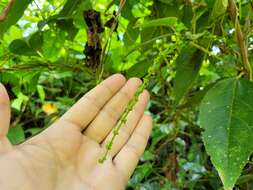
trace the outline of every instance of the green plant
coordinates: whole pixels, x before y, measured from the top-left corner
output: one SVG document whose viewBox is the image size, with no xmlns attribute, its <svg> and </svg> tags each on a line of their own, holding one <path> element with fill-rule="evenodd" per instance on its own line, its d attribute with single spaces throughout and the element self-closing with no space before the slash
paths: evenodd
<svg viewBox="0 0 253 190">
<path fill-rule="evenodd" d="M 148 146 L 136 171 L 128 185 L 128 189 L 145 189 L 149 190 L 164 189 L 214 190 L 224 188 L 228 190 L 233 188 L 242 190 L 253 189 L 252 149 L 251 137 L 253 133 L 252 114 L 253 101 L 252 97 L 253 31 L 252 27 L 253 17 L 253 0 L 177 0 L 117 0 L 113 1 L 101 0 L 67 0 L 51 1 L 37 0 L 11 1 L 3 0 L 0 4 L 0 73 L 0 81 L 6 85 L 12 99 L 13 119 L 9 137 L 12 143 L 18 143 L 39 132 L 48 126 L 73 104 L 81 96 L 100 81 L 113 73 L 120 72 L 127 77 L 141 77 L 144 82 L 122 116 L 115 128 L 113 137 L 107 146 L 107 151 L 101 161 L 105 159 L 116 136 L 143 89 L 147 88 L 151 94 L 151 101 L 147 111 L 154 117 L 154 129 Z M 93 22 L 89 25 L 82 14 L 87 10 L 99 12 L 102 22 Z M 91 26 L 100 31 L 93 34 Z M 95 60 L 93 64 L 87 64 L 88 60 Z M 94 42 L 101 45 L 94 46 Z"/>
<path fill-rule="evenodd" d="M 106 160 L 106 159 L 110 150 L 111 150 L 113 143 L 115 139 L 119 133 L 120 130 L 126 122 L 129 114 L 133 109 L 138 100 L 139 95 L 147 88 L 151 78 L 155 73 L 155 72 L 160 65 L 159 64 L 161 59 L 164 59 L 168 53 L 168 49 L 164 49 L 166 50 L 160 50 L 158 56 L 154 59 L 154 63 L 149 67 L 147 75 L 143 78 L 143 82 L 138 89 L 135 94 L 132 100 L 131 99 L 126 109 L 117 123 L 114 129 L 113 130 L 113 135 L 111 139 L 107 144 L 106 147 L 106 151 L 102 158 L 98 161 L 102 163 Z"/>
</svg>

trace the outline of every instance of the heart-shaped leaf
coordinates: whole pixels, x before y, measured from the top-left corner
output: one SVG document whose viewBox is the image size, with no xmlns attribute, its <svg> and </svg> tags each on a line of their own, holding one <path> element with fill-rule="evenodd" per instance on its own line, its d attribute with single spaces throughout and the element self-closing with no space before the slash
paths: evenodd
<svg viewBox="0 0 253 190">
<path fill-rule="evenodd" d="M 212 88 L 208 92 L 202 102 L 200 109 L 200 124 L 204 129 L 203 138 L 207 153 L 211 156 L 211 160 L 217 170 L 226 190 L 232 190 L 233 187 L 248 159 L 248 158 L 253 151 L 253 145 L 252 141 L 253 137 L 253 83 L 243 79 L 226 79 L 219 82 Z"/>
<path fill-rule="evenodd" d="M 10 45 L 9 46 L 9 50 L 13 53 L 19 55 L 25 55 L 29 56 L 36 55 L 36 51 L 33 50 L 25 40 L 21 39 L 17 39 L 13 41 L 12 41 Z"/>
</svg>

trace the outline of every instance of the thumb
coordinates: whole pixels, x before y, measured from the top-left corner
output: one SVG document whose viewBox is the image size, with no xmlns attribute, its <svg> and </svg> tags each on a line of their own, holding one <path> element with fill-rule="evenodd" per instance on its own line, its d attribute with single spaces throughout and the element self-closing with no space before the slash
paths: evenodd
<svg viewBox="0 0 253 190">
<path fill-rule="evenodd" d="M 10 106 L 10 102 L 8 94 L 4 86 L 0 83 L 0 138 L 1 138 L 7 135 L 9 126 L 10 124 L 10 119 L 11 115 Z"/>
</svg>

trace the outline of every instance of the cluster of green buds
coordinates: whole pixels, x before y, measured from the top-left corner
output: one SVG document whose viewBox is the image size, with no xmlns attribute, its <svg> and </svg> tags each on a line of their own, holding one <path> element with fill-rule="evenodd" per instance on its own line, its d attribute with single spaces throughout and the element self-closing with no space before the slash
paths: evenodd
<svg viewBox="0 0 253 190">
<path fill-rule="evenodd" d="M 168 48 L 164 49 L 166 50 L 160 51 L 159 52 L 159 53 L 156 58 L 155 58 L 153 63 L 152 66 L 149 67 L 147 75 L 144 77 L 143 82 L 139 87 L 136 92 L 134 96 L 130 101 L 126 109 L 117 123 L 113 130 L 113 134 L 111 139 L 110 140 L 106 145 L 106 149 L 104 154 L 103 155 L 99 160 L 99 163 L 102 163 L 106 160 L 109 153 L 115 140 L 118 135 L 120 130 L 125 124 L 127 120 L 127 118 L 129 114 L 133 109 L 136 104 L 141 93 L 146 89 L 149 84 L 151 78 L 155 73 L 157 69 L 158 69 L 160 65 L 161 59 L 164 59 L 168 54 Z"/>
</svg>

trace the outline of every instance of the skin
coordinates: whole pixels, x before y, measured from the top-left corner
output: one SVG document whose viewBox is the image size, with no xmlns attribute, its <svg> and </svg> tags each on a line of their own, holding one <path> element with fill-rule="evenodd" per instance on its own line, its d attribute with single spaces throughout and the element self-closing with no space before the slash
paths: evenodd
<svg viewBox="0 0 253 190">
<path fill-rule="evenodd" d="M 105 145 L 111 137 L 111 131 L 123 112 L 126 108 L 128 103 L 133 96 L 141 82 L 138 78 L 132 78 L 127 81 L 122 75 L 117 74 L 110 77 L 89 92 L 84 96 L 54 124 L 38 135 L 19 145 L 12 146 L 6 137 L 10 123 L 10 108 L 8 95 L 4 87 L 0 83 L 0 184 L 1 190 L 98 190 L 125 190 L 126 184 L 138 163 L 139 159 L 145 148 L 152 128 L 152 120 L 150 116 L 144 115 L 144 110 L 149 100 L 149 95 L 146 90 L 139 96 L 139 100 L 134 109 L 128 116 L 126 124 L 121 130 L 114 143 L 109 156 L 103 164 L 98 163 L 98 159 L 102 156 L 105 150 Z"/>
</svg>

